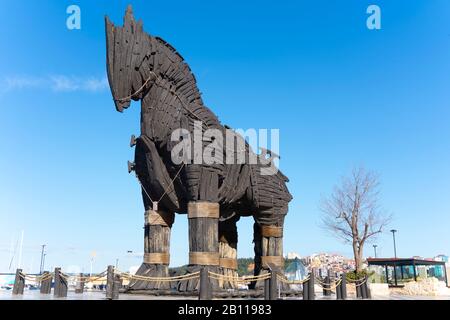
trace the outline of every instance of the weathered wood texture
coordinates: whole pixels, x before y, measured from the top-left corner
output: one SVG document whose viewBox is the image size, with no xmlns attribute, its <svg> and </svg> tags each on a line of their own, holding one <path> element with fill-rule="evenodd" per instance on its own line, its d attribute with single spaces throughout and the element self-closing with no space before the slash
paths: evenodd
<svg viewBox="0 0 450 320">
<path fill-rule="evenodd" d="M 144 215 L 145 219 L 144 232 L 144 261 L 143 263 L 137 272 L 137 274 L 145 276 L 162 277 L 169 277 L 168 267 L 170 260 L 170 241 L 171 227 L 174 221 L 174 213 L 158 210 L 160 211 L 147 210 Z M 147 289 L 169 289 L 171 284 L 170 282 L 153 281 L 145 281 L 137 280 L 130 283 L 130 288 L 138 290 Z"/>
<path fill-rule="evenodd" d="M 22 275 L 22 269 L 18 269 L 16 270 L 15 281 L 13 287 L 13 292 L 12 290 L 13 295 L 23 295 L 25 284 L 25 279 Z"/>
<path fill-rule="evenodd" d="M 219 254 L 220 258 L 219 263 L 219 272 L 225 276 L 230 277 L 238 277 L 237 268 L 237 249 L 238 237 L 237 226 L 236 224 L 240 217 L 236 215 L 231 218 L 227 220 L 219 222 Z M 234 289 L 238 288 L 238 284 L 234 281 L 224 280 L 226 281 L 219 281 L 219 287 L 221 288 L 228 289 L 232 288 Z"/>
<path fill-rule="evenodd" d="M 283 231 L 282 225 L 268 226 L 262 226 L 255 222 L 254 225 L 254 240 L 255 262 L 255 267 L 254 274 L 257 275 L 267 273 L 269 269 L 283 274 L 284 266 L 282 229 Z M 262 280 L 257 283 L 253 282 L 251 286 L 253 288 L 263 286 Z M 287 290 L 289 285 L 282 283 L 280 285 L 283 290 Z"/>
<path fill-rule="evenodd" d="M 106 295 L 106 299 L 112 300 L 114 297 L 113 293 L 114 289 L 114 267 L 111 265 L 110 264 L 107 268 L 107 274 Z"/>
<path fill-rule="evenodd" d="M 202 269 L 217 272 L 219 264 L 219 253 L 218 230 L 219 206 L 217 203 L 197 202 L 190 202 L 188 206 L 189 242 L 189 272 L 193 273 Z M 179 291 L 190 291 L 199 289 L 199 283 L 198 278 L 180 282 Z M 215 288 L 217 285 L 216 281 L 210 281 Z"/>
<path fill-rule="evenodd" d="M 40 293 L 43 294 L 50 294 L 51 292 L 52 276 L 47 276 L 51 273 L 47 271 L 44 271 L 43 273 L 43 277 L 44 275 L 46 279 L 40 282 Z"/>
<path fill-rule="evenodd" d="M 171 162 L 171 151 L 175 144 L 171 139 L 171 134 L 174 130 L 182 128 L 189 131 L 192 144 L 194 144 L 196 122 L 201 121 L 200 127 L 202 134 L 208 129 L 217 129 L 225 136 L 226 129 L 212 111 L 204 105 L 194 76 L 190 68 L 181 55 L 169 44 L 159 37 L 152 36 L 143 31 L 142 22 L 135 22 L 131 7 L 126 10 L 123 27 L 116 26 L 106 18 L 107 59 L 107 70 L 109 82 L 117 110 L 122 111 L 129 106 L 131 100 L 141 100 L 141 135 L 137 138 L 136 151 L 136 173 L 152 198 L 156 200 L 165 195 L 161 200 L 161 206 L 176 212 L 186 212 L 188 201 L 204 201 L 217 202 L 223 205 L 240 203 L 239 214 L 247 215 L 250 210 L 260 224 L 274 224 L 287 213 L 287 204 L 292 198 L 286 187 L 287 178 L 279 171 L 272 175 L 262 175 L 260 169 L 270 167 L 269 163 L 254 153 L 248 143 L 238 134 L 234 133 L 235 145 L 223 147 L 223 159 L 234 159 L 231 164 L 201 162 L 201 164 L 187 163 L 174 183 L 172 188 L 168 188 L 177 171 L 182 167 Z M 244 156 L 245 163 L 239 163 L 237 159 L 243 145 L 246 152 Z M 201 140 L 203 150 L 208 148 L 212 140 L 206 138 Z M 257 164 L 250 164 L 249 159 L 257 159 Z M 270 151 L 267 154 L 274 158 Z"/>
<path fill-rule="evenodd" d="M 54 294 L 54 296 L 58 298 L 67 297 L 68 288 L 68 284 L 67 279 L 66 279 L 60 274 L 62 273 L 61 268 L 57 267 L 54 272 L 55 274 Z"/>
<path fill-rule="evenodd" d="M 160 209 L 171 212 L 187 213 L 189 202 L 208 202 L 217 203 L 225 213 L 231 206 L 237 216 L 252 216 L 260 226 L 281 226 L 288 209 L 288 203 L 293 199 L 286 186 L 289 179 L 278 170 L 271 175 L 266 175 L 261 171 L 273 166 L 272 162 L 277 156 L 266 150 L 258 156 L 240 134 L 232 133 L 233 146 L 229 146 L 214 140 L 222 150 L 222 159 L 233 159 L 231 162 L 209 162 L 202 158 L 201 164 L 195 162 L 173 163 L 172 151 L 177 142 L 171 141 L 171 134 L 177 129 L 185 129 L 189 134 L 185 139 L 190 139 L 191 147 L 200 142 L 201 150 L 207 150 L 213 142 L 212 138 L 204 137 L 204 133 L 209 129 L 217 129 L 224 137 L 231 132 L 203 102 L 196 80 L 190 68 L 181 55 L 172 46 L 162 39 L 144 32 L 141 20 L 136 23 L 130 6 L 125 13 L 123 27 L 116 26 L 106 17 L 107 67 L 108 78 L 116 109 L 121 112 L 129 106 L 132 100 L 141 101 L 141 132 L 135 143 L 135 163 L 132 167 L 143 187 L 142 195 L 145 209 L 150 210 L 153 202 L 157 202 Z M 281 255 L 281 240 L 259 239 L 259 247 L 255 249 L 255 259 L 260 270 L 263 241 L 268 248 L 263 255 Z M 158 264 L 140 267 L 138 275 L 158 275 L 166 273 L 166 268 Z M 209 249 L 205 239 L 190 239 L 191 250 L 219 250 L 217 241 Z M 207 217 L 198 217 L 198 221 L 190 222 L 190 230 L 211 232 Z M 231 250 L 232 244 L 229 249 L 223 246 L 223 254 L 232 256 Z M 237 160 L 242 154 L 241 150 L 245 150 L 242 163 Z M 189 158 L 193 161 L 196 155 L 193 150 Z M 270 156 L 270 161 L 266 161 L 266 154 Z M 249 159 L 256 159 L 256 163 L 251 163 Z M 202 137 L 198 137 L 197 131 L 200 131 Z M 150 229 L 149 233 L 159 233 Z"/>
</svg>

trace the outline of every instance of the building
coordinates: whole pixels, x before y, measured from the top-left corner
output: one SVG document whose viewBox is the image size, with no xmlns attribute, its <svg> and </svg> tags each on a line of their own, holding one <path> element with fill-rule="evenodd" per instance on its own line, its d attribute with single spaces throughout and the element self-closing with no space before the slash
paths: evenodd
<svg viewBox="0 0 450 320">
<path fill-rule="evenodd" d="M 347 272 L 355 270 L 355 265 L 354 260 L 346 258 L 343 255 L 331 253 L 320 253 L 318 254 L 313 254 L 303 259 L 304 263 L 310 268 L 316 269 L 320 275 L 324 275 L 329 271 L 335 273 Z"/>
<path fill-rule="evenodd" d="M 392 286 L 402 286 L 404 283 L 421 279 L 429 278 L 433 277 L 448 284 L 447 270 L 444 261 L 437 261 L 433 259 L 418 259 L 414 257 L 412 258 L 371 258 L 367 259 L 369 269 L 374 271 L 379 278 L 378 282 L 385 282 Z"/>
</svg>

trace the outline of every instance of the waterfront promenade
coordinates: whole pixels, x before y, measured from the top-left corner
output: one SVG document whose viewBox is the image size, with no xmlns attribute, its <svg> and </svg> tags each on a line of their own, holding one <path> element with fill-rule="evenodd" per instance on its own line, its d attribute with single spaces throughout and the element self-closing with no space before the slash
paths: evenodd
<svg viewBox="0 0 450 320">
<path fill-rule="evenodd" d="M 25 290 L 23 295 L 18 295 L 14 296 L 10 290 L 2 290 L 0 293 L 0 300 L 105 300 L 105 291 L 86 291 L 82 294 L 77 294 L 73 291 L 69 291 L 67 297 L 63 298 L 55 298 L 53 294 L 42 294 L 37 290 Z M 187 297 L 165 296 L 142 295 L 132 294 L 119 294 L 119 300 L 198 300 L 198 297 Z M 391 294 L 390 296 L 373 296 L 371 300 L 450 300 L 450 296 L 411 296 L 395 294 Z M 326 297 L 317 292 L 316 300 L 336 300 L 335 296 Z M 303 298 L 288 298 L 288 300 L 300 300 Z M 349 296 L 348 299 L 352 300 L 356 298 Z M 254 300 L 261 300 L 263 299 L 252 299 Z M 241 300 L 240 298 L 235 300 Z M 251 299 L 245 299 L 248 300 L 253 300 Z"/>
</svg>

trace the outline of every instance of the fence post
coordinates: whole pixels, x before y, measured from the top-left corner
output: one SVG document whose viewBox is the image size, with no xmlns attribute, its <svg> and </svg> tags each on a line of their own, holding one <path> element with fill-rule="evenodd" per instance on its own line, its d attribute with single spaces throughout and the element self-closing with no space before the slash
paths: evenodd
<svg viewBox="0 0 450 320">
<path fill-rule="evenodd" d="M 23 295 L 25 283 L 25 279 L 22 274 L 22 269 L 16 269 L 15 281 L 14 284 L 12 294 L 15 295 L 19 295 L 17 294 Z"/>
<path fill-rule="evenodd" d="M 68 279 L 63 276 L 62 277 L 62 273 L 61 268 L 57 268 L 59 269 L 58 273 L 59 277 L 59 288 L 58 292 L 57 297 L 67 297 L 68 287 Z M 55 278 L 56 276 L 56 271 L 55 273 Z"/>
<path fill-rule="evenodd" d="M 331 296 L 331 280 L 330 275 L 327 275 L 324 280 L 324 284 L 323 291 L 324 296 Z"/>
<path fill-rule="evenodd" d="M 346 274 L 345 272 L 340 276 L 342 277 L 341 286 L 340 285 L 341 289 L 341 296 L 343 300 L 346 300 L 347 296 L 346 283 Z"/>
<path fill-rule="evenodd" d="M 336 282 L 340 281 L 339 285 L 336 285 L 336 299 L 338 300 L 342 300 L 342 281 L 339 280 L 339 277 L 337 273 L 335 275 L 335 282 Z"/>
<path fill-rule="evenodd" d="M 361 291 L 362 299 L 367 299 L 367 292 L 366 279 L 364 278 L 361 282 Z"/>
<path fill-rule="evenodd" d="M 49 294 L 51 293 L 51 289 L 52 281 L 53 277 L 49 271 L 44 271 L 43 275 L 45 278 L 45 280 L 42 280 L 41 283 L 40 293 L 43 294 Z"/>
<path fill-rule="evenodd" d="M 114 274 L 113 289 L 113 298 L 114 300 L 119 299 L 119 289 L 121 288 L 122 284 L 122 280 L 119 274 Z"/>
<path fill-rule="evenodd" d="M 59 296 L 59 293 L 61 285 L 61 277 L 60 272 L 61 268 L 57 267 L 56 267 L 54 271 L 54 296 L 57 297 Z"/>
<path fill-rule="evenodd" d="M 367 274 L 366 276 L 366 280 L 365 284 L 366 288 L 366 295 L 367 299 L 371 299 L 371 294 L 370 289 L 368 283 L 368 279 L 369 281 Z"/>
<path fill-rule="evenodd" d="M 358 298 L 362 298 L 362 293 L 360 280 L 356 280 L 355 284 L 356 288 L 356 297 Z"/>
<path fill-rule="evenodd" d="M 303 289 L 303 300 L 309 300 L 309 281 L 311 280 L 309 280 L 305 281 L 302 285 Z"/>
<path fill-rule="evenodd" d="M 277 272 L 271 269 L 271 274 L 269 284 L 269 300 L 276 300 L 277 298 Z"/>
<path fill-rule="evenodd" d="M 308 282 L 308 299 L 311 300 L 315 300 L 315 294 L 314 277 L 314 269 L 312 269 L 312 271 L 310 273 L 310 278 Z"/>
<path fill-rule="evenodd" d="M 211 300 L 212 298 L 212 287 L 210 282 L 209 279 L 208 269 L 205 267 L 203 267 L 200 272 L 200 276 L 199 295 L 199 300 Z"/>
<path fill-rule="evenodd" d="M 113 291 L 114 289 L 114 268 L 112 265 L 108 265 L 107 270 L 107 275 L 106 294 L 106 299 L 112 300 L 113 299 L 114 299 Z"/>
<path fill-rule="evenodd" d="M 83 274 L 81 272 L 79 275 L 79 281 L 77 282 L 77 286 L 75 290 L 75 293 L 80 294 L 82 294 L 84 290 L 84 280 L 81 278 L 83 278 Z"/>
</svg>

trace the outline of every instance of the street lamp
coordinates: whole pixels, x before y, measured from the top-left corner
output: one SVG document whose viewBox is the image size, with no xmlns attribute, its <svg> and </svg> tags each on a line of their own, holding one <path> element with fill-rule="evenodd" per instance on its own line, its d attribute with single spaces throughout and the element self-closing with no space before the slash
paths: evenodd
<svg viewBox="0 0 450 320">
<path fill-rule="evenodd" d="M 377 246 L 375 243 L 373 246 L 374 250 L 375 258 L 377 258 L 377 253 L 376 248 L 377 250 Z"/>
<path fill-rule="evenodd" d="M 42 268 L 43 271 L 45 268 L 45 259 L 47 254 L 45 252 L 43 255 Z"/>
<path fill-rule="evenodd" d="M 45 246 L 47 245 L 43 244 L 42 246 L 41 255 L 40 270 L 40 274 L 42 274 L 44 266 L 44 254 Z"/>
<path fill-rule="evenodd" d="M 398 231 L 395 229 L 393 229 L 389 231 L 392 232 L 393 236 L 394 250 L 394 257 L 396 260 L 397 257 L 396 248 L 395 233 Z M 397 268 L 395 260 L 394 260 L 394 281 L 396 287 L 397 285 Z"/>
<path fill-rule="evenodd" d="M 396 247 L 395 233 L 398 231 L 396 229 L 392 229 L 392 230 L 389 231 L 392 232 L 393 236 L 394 250 L 394 257 L 397 258 Z"/>
</svg>

